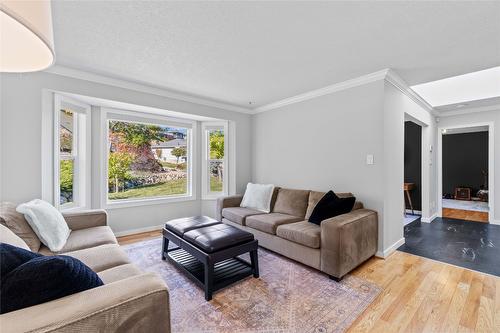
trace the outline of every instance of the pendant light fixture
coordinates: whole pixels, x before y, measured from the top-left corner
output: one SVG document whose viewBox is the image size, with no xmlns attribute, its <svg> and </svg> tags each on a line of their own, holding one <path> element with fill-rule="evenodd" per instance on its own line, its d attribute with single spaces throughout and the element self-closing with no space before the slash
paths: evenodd
<svg viewBox="0 0 500 333">
<path fill-rule="evenodd" d="M 0 72 L 12 72 L 16 73 L 37 71 L 45 69 L 53 64 L 54 60 L 54 48 L 51 9 L 51 4 L 49 0 L 27 1 L 23 0 L 11 1 L 0 0 Z"/>
</svg>

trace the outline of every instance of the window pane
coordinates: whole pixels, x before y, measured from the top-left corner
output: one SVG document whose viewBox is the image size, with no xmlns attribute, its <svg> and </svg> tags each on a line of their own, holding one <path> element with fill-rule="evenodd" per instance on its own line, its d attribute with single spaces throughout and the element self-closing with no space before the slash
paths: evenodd
<svg viewBox="0 0 500 333">
<path fill-rule="evenodd" d="M 71 154 L 73 147 L 73 137 L 74 117 L 74 113 L 68 110 L 60 110 L 60 152 L 64 154 Z"/>
<path fill-rule="evenodd" d="M 72 203 L 74 198 L 73 195 L 74 173 L 74 160 L 60 160 L 60 173 L 59 171 L 60 177 L 60 205 L 66 204 L 68 203 Z"/>
<path fill-rule="evenodd" d="M 110 143 L 108 165 L 108 200 L 132 199 L 184 195 L 188 193 L 187 165 L 188 148 L 187 144 L 188 132 L 186 128 L 182 128 L 116 121 L 109 121 L 109 139 Z"/>
<path fill-rule="evenodd" d="M 210 130 L 209 133 L 209 153 L 210 159 L 223 159 L 224 157 L 224 134 L 223 130 Z"/>
<path fill-rule="evenodd" d="M 209 163 L 210 185 L 210 192 L 222 192 L 223 190 L 223 162 L 221 161 L 210 161 Z"/>
</svg>

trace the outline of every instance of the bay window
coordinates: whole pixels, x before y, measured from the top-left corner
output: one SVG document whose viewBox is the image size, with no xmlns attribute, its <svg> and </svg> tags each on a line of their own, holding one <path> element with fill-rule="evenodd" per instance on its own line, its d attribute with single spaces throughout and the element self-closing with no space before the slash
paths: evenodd
<svg viewBox="0 0 500 333">
<path fill-rule="evenodd" d="M 200 199 L 212 199 L 229 193 L 229 184 L 234 185 L 234 175 L 228 167 L 228 150 L 234 157 L 234 152 L 228 149 L 228 138 L 235 135 L 228 132 L 229 122 L 224 120 L 202 120 L 195 116 L 182 115 L 178 112 L 148 108 L 143 111 L 140 106 L 132 106 L 131 110 L 93 104 L 97 100 L 90 97 L 56 92 L 44 92 L 42 115 L 42 199 L 51 202 L 60 210 L 75 209 L 106 208 L 110 209 Z M 107 104 L 115 104 L 110 101 L 98 101 Z M 196 195 L 201 188 L 201 196 Z"/>
</svg>

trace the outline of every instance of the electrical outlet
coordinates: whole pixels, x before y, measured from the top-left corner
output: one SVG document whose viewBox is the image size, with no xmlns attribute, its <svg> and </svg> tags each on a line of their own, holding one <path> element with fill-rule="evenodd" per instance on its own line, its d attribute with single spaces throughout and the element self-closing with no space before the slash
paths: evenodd
<svg viewBox="0 0 500 333">
<path fill-rule="evenodd" d="M 369 165 L 373 165 L 374 163 L 374 155 L 370 154 L 369 153 L 366 157 L 366 164 Z"/>
</svg>

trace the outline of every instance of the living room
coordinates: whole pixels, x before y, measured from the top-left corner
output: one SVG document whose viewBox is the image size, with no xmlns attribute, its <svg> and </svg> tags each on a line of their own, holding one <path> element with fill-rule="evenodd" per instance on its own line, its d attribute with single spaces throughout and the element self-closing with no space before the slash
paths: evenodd
<svg viewBox="0 0 500 333">
<path fill-rule="evenodd" d="M 0 325 L 2 332 L 47 331 L 262 332 L 451 331 L 500 331 L 500 246 L 500 194 L 500 177 L 494 177 L 495 161 L 500 160 L 500 136 L 493 131 L 500 125 L 500 6 L 498 2 L 240 2 L 44 1 L 1 1 L 0 138 L 0 218 L 2 229 L 2 290 Z M 485 224 L 442 215 L 443 128 L 488 127 L 488 220 Z M 419 198 L 420 217 L 404 226 L 405 211 L 405 120 L 421 126 Z M 86 287 L 67 271 L 61 264 L 78 266 L 92 282 Z M 53 284 L 27 279 L 32 272 L 49 269 Z M 68 277 L 63 289 L 56 284 L 57 275 Z M 19 257 L 32 258 L 19 266 Z"/>
</svg>

